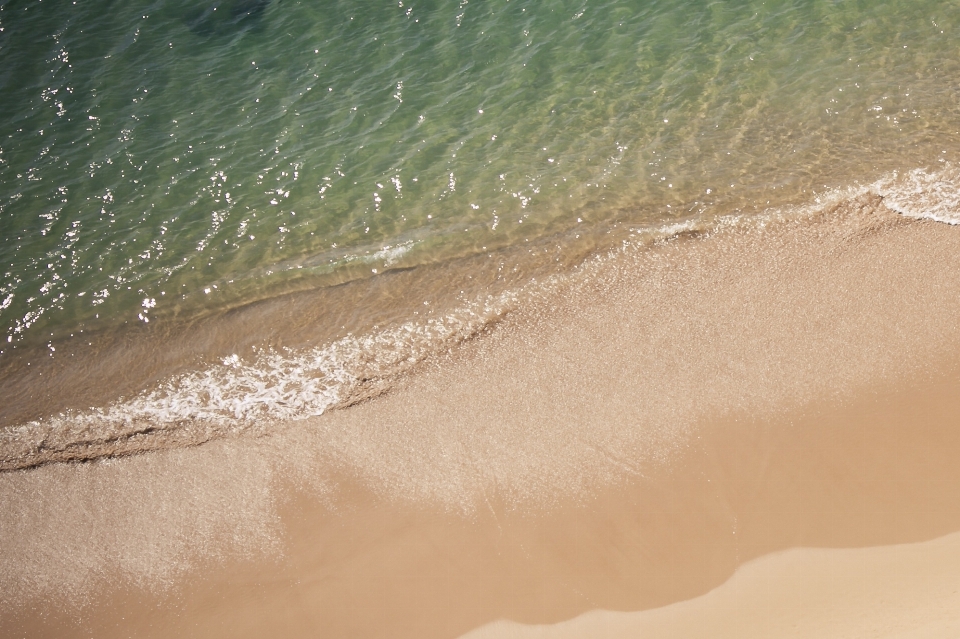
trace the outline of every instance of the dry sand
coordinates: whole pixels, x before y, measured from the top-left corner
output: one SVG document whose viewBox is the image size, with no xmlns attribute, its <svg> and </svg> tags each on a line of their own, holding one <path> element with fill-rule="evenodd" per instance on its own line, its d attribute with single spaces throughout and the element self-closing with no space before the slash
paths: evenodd
<svg viewBox="0 0 960 639">
<path fill-rule="evenodd" d="M 916 544 L 852 550 L 796 549 L 771 555 L 742 567 L 729 581 L 704 597 L 645 612 L 592 611 L 569 621 L 551 625 L 523 625 L 507 621 L 496 622 L 462 636 L 466 639 L 562 639 L 585 638 L 606 639 L 632 637 L 736 638 L 743 639 L 758 637 L 837 639 L 855 637 L 918 639 L 942 639 L 960 636 L 960 536 L 958 532 L 937 540 Z"/>
<path fill-rule="evenodd" d="M 254 439 L 239 439 L 76 467 L 60 465 L 0 475 L 0 496 L 7 518 L 0 526 L 1 624 L 9 637 L 456 637 L 475 630 L 479 636 L 757 636 L 891 636 L 920 618 L 934 624 L 926 636 L 954 636 L 960 563 L 960 527 L 960 287 L 960 232 L 943 224 L 904 221 L 870 198 L 845 203 L 811 219 L 684 239 L 584 267 L 582 279 L 556 284 L 488 335 L 425 368 L 383 397 Z M 502 620 L 560 626 L 526 628 Z"/>
</svg>

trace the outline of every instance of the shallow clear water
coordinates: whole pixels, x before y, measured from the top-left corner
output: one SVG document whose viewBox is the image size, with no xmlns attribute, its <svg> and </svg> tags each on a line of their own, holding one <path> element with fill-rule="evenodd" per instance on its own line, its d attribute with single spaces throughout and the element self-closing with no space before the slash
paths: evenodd
<svg viewBox="0 0 960 639">
<path fill-rule="evenodd" d="M 171 313 L 192 314 L 278 294 L 371 275 L 385 269 L 475 253 L 588 224 L 620 219 L 648 223 L 710 212 L 712 204 L 750 205 L 794 199 L 803 192 L 934 161 L 960 139 L 956 31 L 960 10 L 956 3 L 904 1 L 878 3 L 794 1 L 733 3 L 696 1 L 296 2 L 289 0 L 78 2 L 3 1 L 0 12 L 0 259 L 3 269 L 0 320 L 3 342 L 37 342 L 98 323 L 137 322 Z"/>
<path fill-rule="evenodd" d="M 933 170 L 960 160 L 960 3 L 927 1 L 853 2 L 793 0 L 734 3 L 701 0 L 296 2 L 292 0 L 142 1 L 0 0 L 0 388 L 12 399 L 0 412 L 0 424 L 11 425 L 69 408 L 103 407 L 118 396 L 137 397 L 110 414 L 126 424 L 135 404 L 141 420 L 308 415 L 343 400 L 340 379 L 360 379 L 357 362 L 415 363 L 433 346 L 461 339 L 509 308 L 510 290 L 554 263 L 568 265 L 618 237 L 610 228 L 659 228 L 677 221 L 703 222 L 734 211 L 747 215 L 921 168 Z M 899 197 L 905 208 L 957 207 L 959 181 L 922 172 Z M 463 303 L 456 313 L 424 320 L 426 311 Z"/>
</svg>

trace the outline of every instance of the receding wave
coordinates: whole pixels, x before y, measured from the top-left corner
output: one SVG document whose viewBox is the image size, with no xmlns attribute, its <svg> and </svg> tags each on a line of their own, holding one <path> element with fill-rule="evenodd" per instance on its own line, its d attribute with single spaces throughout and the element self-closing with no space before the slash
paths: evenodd
<svg viewBox="0 0 960 639">
<path fill-rule="evenodd" d="M 273 423 L 317 416 L 331 408 L 346 407 L 376 396 L 389 387 L 389 381 L 432 354 L 478 334 L 509 310 L 513 297 L 508 293 L 468 304 L 440 318 L 414 322 L 360 336 L 351 335 L 323 347 L 300 351 L 265 350 L 252 358 L 242 358 L 236 353 L 209 367 L 174 376 L 132 398 L 118 400 L 104 408 L 68 412 L 6 430 L 2 434 L 0 470 L 23 468 L 59 461 L 76 461 L 143 452 L 154 449 L 196 444 L 234 432 L 262 429 Z"/>
<path fill-rule="evenodd" d="M 956 225 L 960 224 L 960 172 L 954 166 L 948 166 L 938 171 L 916 169 L 903 174 L 895 173 L 877 182 L 874 187 L 878 193 L 884 197 L 884 202 L 887 207 L 905 216 L 931 220 Z"/>
<path fill-rule="evenodd" d="M 436 318 L 406 322 L 391 328 L 345 337 L 320 347 L 303 350 L 262 349 L 250 357 L 233 354 L 212 365 L 170 377 L 130 398 L 120 398 L 102 408 L 70 411 L 9 428 L 0 433 L 0 472 L 56 462 L 69 462 L 140 453 L 165 448 L 194 445 L 231 434 L 265 432 L 278 423 L 305 419 L 335 408 L 345 408 L 388 391 L 395 380 L 423 360 L 483 332 L 520 303 L 522 288 L 544 291 L 549 284 L 542 281 L 494 296 L 485 296 Z M 881 197 L 886 207 L 905 216 L 960 225 L 960 171 L 949 164 L 935 171 L 921 169 L 888 175 L 872 184 L 829 192 L 802 206 L 772 209 L 759 216 L 727 215 L 708 221 L 695 219 L 631 231 L 626 244 L 641 248 L 653 242 L 687 233 L 743 224 L 762 224 L 777 217 L 802 218 L 869 194 Z"/>
<path fill-rule="evenodd" d="M 98 410 L 78 411 L 21 425 L 3 433 L 0 443 L 4 468 L 43 467 L 2 474 L 0 533 L 0 604 L 7 607 L 45 596 L 83 604 L 103 583 L 121 581 L 151 589 L 168 584 L 209 556 L 277 551 L 283 546 L 279 510 L 288 485 L 332 501 L 358 485 L 381 496 L 469 514 L 492 504 L 522 507 L 593 495 L 598 488 L 633 479 L 676 458 L 713 425 L 740 418 L 761 420 L 788 411 L 937 380 L 960 348 L 960 238 L 955 227 L 894 213 L 889 205 L 927 183 L 957 183 L 951 167 L 826 193 L 807 205 L 767 210 L 763 215 L 729 215 L 648 230 L 628 229 L 603 251 L 563 274 L 540 279 L 427 320 L 403 322 L 340 339 L 316 349 L 262 351 L 250 358 L 226 354 L 212 365 L 166 379 L 154 387 Z M 96 464 L 46 463 L 99 458 Z M 435 366 L 417 365 L 436 354 Z"/>
</svg>

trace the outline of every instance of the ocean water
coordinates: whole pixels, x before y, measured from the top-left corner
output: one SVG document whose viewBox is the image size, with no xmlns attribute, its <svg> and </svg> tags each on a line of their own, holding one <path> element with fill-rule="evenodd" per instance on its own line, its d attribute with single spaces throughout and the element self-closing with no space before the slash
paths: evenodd
<svg viewBox="0 0 960 639">
<path fill-rule="evenodd" d="M 0 0 L 0 388 L 5 468 L 100 454 L 99 441 L 113 453 L 150 448 L 140 436 L 163 430 L 174 443 L 197 443 L 226 430 L 310 416 L 372 396 L 426 357 L 481 332 L 519 302 L 517 291 L 622 242 L 640 242 L 736 215 L 753 216 L 873 189 L 900 213 L 956 223 L 960 186 L 955 167 L 960 157 L 960 3 L 922 0 L 875 2 L 792 0 L 735 3 L 700 0 L 299 1 L 279 0 L 168 1 Z"/>
</svg>

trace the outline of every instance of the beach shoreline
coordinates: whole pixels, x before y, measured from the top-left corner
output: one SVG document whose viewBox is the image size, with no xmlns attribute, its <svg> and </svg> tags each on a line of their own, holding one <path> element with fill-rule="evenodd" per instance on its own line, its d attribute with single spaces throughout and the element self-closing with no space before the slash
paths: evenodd
<svg viewBox="0 0 960 639">
<path fill-rule="evenodd" d="M 960 509 L 950 497 L 960 475 L 953 461 L 960 444 L 956 421 L 960 408 L 960 371 L 956 367 L 931 384 L 901 388 L 873 388 L 852 401 L 808 407 L 771 420 L 740 418 L 704 425 L 699 438 L 672 462 L 583 499 L 522 511 L 494 501 L 471 515 L 388 501 L 344 477 L 336 496 L 323 499 L 289 483 L 282 510 L 283 553 L 206 559 L 161 592 L 134 588 L 104 589 L 82 608 L 55 606 L 43 598 L 3 616 L 12 637 L 128 636 L 257 637 L 274 632 L 302 638 L 321 632 L 347 637 L 455 637 L 476 629 L 469 637 L 628 636 L 639 628 L 653 636 L 669 636 L 678 629 L 711 633 L 731 628 L 745 636 L 763 636 L 786 607 L 802 622 L 795 636 L 808 636 L 820 621 L 848 629 L 877 620 L 864 614 L 872 593 L 897 592 L 955 594 L 944 585 L 959 549 Z M 918 594 L 884 610 L 888 621 L 916 619 L 929 605 L 948 630 L 952 617 L 942 610 L 942 598 L 925 599 Z M 797 611 L 795 597 L 801 586 L 823 582 L 835 598 Z M 745 586 L 727 585 L 745 566 L 761 574 Z M 594 610 L 623 611 L 616 614 L 576 617 Z M 822 551 L 785 552 L 791 549 L 832 549 L 824 560 Z M 850 595 L 850 584 L 861 586 L 867 595 Z M 754 603 L 763 594 L 780 606 Z M 872 568 L 879 576 L 858 582 Z M 556 627 L 494 623 L 500 620 Z M 862 572 L 842 571 L 848 563 Z"/>
<path fill-rule="evenodd" d="M 94 637 L 524 639 L 531 637 L 955 637 L 960 629 L 960 334 L 960 4 L 921 0 L 875 2 L 756 1 L 371 3 L 258 0 L 98 3 L 0 2 L 0 635 L 33 639 Z"/>
<path fill-rule="evenodd" d="M 4 511 L 18 514 L 0 524 L 1 624 L 16 636 L 258 636 L 282 631 L 288 635 L 456 637 L 502 618 L 535 625 L 561 622 L 591 610 L 648 611 L 700 596 L 723 584 L 744 563 L 792 548 L 857 548 L 928 541 L 960 530 L 960 509 L 950 498 L 959 483 L 960 428 L 960 233 L 946 224 L 905 218 L 888 210 L 878 196 L 863 195 L 807 217 L 734 226 L 711 233 L 682 234 L 641 250 L 625 250 L 580 266 L 576 276 L 545 288 L 487 333 L 426 360 L 384 395 L 265 433 L 86 464 L 54 464 L 0 475 Z"/>
</svg>

